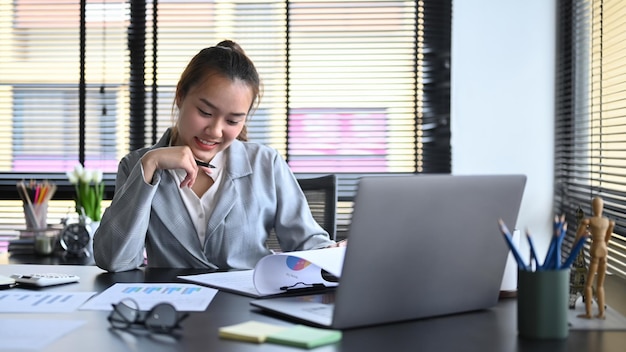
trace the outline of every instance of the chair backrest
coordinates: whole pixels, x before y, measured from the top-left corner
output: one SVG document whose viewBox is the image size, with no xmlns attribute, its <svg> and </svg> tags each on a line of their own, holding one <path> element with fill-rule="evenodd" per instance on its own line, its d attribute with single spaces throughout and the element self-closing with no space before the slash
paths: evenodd
<svg viewBox="0 0 626 352">
<path fill-rule="evenodd" d="M 328 175 L 312 178 L 298 178 L 298 182 L 306 198 L 314 218 L 322 228 L 328 232 L 333 241 L 336 235 L 336 220 L 337 194 L 336 175 L 330 174 Z M 273 230 L 267 242 L 268 248 L 275 251 L 280 251 L 281 249 Z"/>
<path fill-rule="evenodd" d="M 313 216 L 316 220 L 329 234 L 331 239 L 335 240 L 336 226 L 337 189 L 336 180 L 336 176 L 333 174 L 323 176 L 314 178 L 302 178 L 297 180 L 304 193 L 310 208 Z"/>
</svg>

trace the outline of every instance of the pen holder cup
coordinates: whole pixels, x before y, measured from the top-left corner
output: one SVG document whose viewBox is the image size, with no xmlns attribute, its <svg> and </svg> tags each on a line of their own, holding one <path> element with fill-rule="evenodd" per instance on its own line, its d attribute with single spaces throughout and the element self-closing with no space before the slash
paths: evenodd
<svg viewBox="0 0 626 352">
<path fill-rule="evenodd" d="M 53 228 L 44 229 L 32 230 L 32 235 L 34 239 L 34 252 L 39 255 L 49 255 L 53 254 L 57 246 L 59 239 L 60 230 Z"/>
<path fill-rule="evenodd" d="M 520 337 L 532 339 L 564 339 L 569 335 L 568 314 L 570 269 L 561 270 L 531 271 L 519 270 L 518 275 L 519 281 L 518 285 L 517 306 L 518 333 Z"/>
<path fill-rule="evenodd" d="M 34 204 L 23 204 L 24 213 L 26 228 L 29 229 L 35 229 L 46 228 L 47 224 L 47 219 L 48 205 L 49 204 L 45 203 L 33 205 Z"/>
</svg>

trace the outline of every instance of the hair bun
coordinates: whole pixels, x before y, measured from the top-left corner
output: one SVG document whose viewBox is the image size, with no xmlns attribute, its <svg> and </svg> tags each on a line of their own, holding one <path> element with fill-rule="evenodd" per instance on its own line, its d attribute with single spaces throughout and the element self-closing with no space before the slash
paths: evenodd
<svg viewBox="0 0 626 352">
<path fill-rule="evenodd" d="M 217 44 L 217 47 L 229 48 L 230 49 L 237 52 L 244 53 L 244 51 L 240 45 L 235 42 L 231 40 L 223 40 Z"/>
</svg>

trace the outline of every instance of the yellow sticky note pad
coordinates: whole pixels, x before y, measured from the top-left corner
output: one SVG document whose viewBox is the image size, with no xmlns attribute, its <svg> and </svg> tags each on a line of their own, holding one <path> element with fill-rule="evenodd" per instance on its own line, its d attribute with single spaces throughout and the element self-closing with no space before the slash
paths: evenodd
<svg viewBox="0 0 626 352">
<path fill-rule="evenodd" d="M 219 337 L 224 338 L 250 342 L 261 343 L 265 342 L 268 335 L 277 333 L 289 328 L 291 326 L 284 326 L 254 321 L 249 321 L 219 328 Z"/>
</svg>

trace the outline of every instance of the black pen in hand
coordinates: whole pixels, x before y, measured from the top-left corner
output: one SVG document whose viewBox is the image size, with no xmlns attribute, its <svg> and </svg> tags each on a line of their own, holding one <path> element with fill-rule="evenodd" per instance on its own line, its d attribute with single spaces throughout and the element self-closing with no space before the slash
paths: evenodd
<svg viewBox="0 0 626 352">
<path fill-rule="evenodd" d="M 195 159 L 196 164 L 199 166 L 211 168 L 215 168 L 216 167 L 212 165 L 207 162 L 202 161 L 197 159 Z"/>
</svg>

